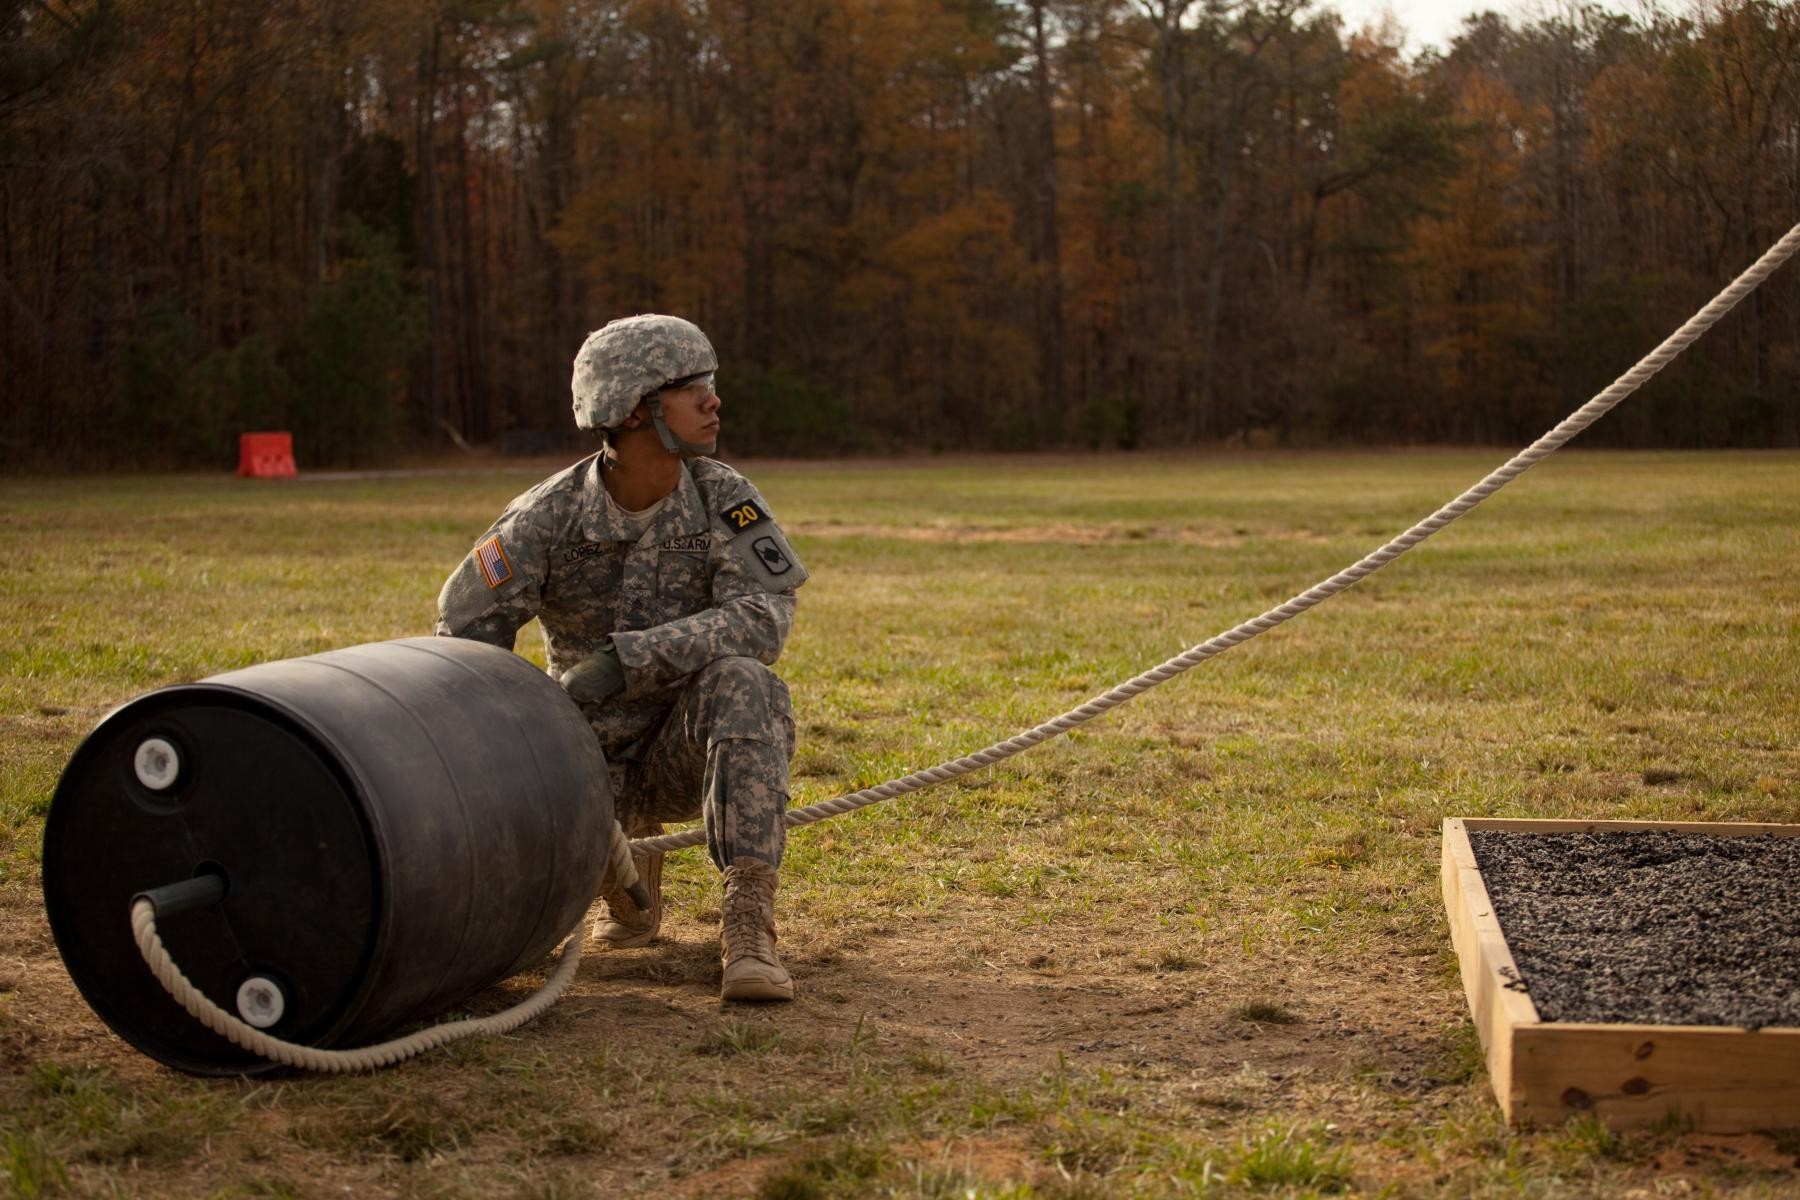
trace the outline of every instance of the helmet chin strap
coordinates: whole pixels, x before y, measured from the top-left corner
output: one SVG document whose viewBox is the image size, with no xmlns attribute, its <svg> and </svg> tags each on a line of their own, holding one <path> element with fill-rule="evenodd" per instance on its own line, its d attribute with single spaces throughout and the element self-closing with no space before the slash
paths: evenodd
<svg viewBox="0 0 1800 1200">
<path fill-rule="evenodd" d="M 716 440 L 704 443 L 687 442 L 678 438 L 669 427 L 665 419 L 659 397 L 653 394 L 647 401 L 653 425 L 665 450 L 671 454 L 679 454 L 685 459 L 711 454 L 716 450 Z"/>
</svg>

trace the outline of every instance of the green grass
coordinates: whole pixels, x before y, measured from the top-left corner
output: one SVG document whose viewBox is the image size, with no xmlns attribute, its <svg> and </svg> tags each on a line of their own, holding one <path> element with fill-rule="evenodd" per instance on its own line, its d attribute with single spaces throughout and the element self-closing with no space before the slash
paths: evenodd
<svg viewBox="0 0 1800 1200">
<path fill-rule="evenodd" d="M 0 1128 L 13 1193 L 422 1196 L 644 1194 L 810 1196 L 1532 1196 L 1661 1194 L 1652 1160 L 1681 1130 L 1616 1136 L 1588 1125 L 1515 1132 L 1500 1121 L 1464 1011 L 1436 885 L 1439 822 L 1448 814 L 1800 821 L 1800 456 L 1562 453 L 1382 573 L 1314 611 L 1019 759 L 791 836 L 780 898 L 782 945 L 803 997 L 785 1010 L 723 1011 L 716 1004 L 717 875 L 699 853 L 670 860 L 668 943 L 585 964 L 569 999 L 512 1037 L 461 1045 L 372 1078 L 209 1082 L 174 1077 L 110 1041 L 56 973 L 36 897 L 38 838 L 59 771 L 81 737 L 112 707 L 159 685 L 343 645 L 428 632 L 441 579 L 533 472 L 275 484 L 198 477 L 0 481 L 12 552 L 0 586 L 0 886 L 17 944 L 0 959 Z M 1037 723 L 1309 587 L 1427 514 L 1501 461 L 1501 453 L 1397 453 L 780 466 L 753 471 L 812 573 L 782 668 L 797 702 L 796 803 L 807 804 L 963 754 Z M 1794 1174 L 1716 1166 L 1694 1186 L 1716 1196 L 1791 1194 Z"/>
<path fill-rule="evenodd" d="M 1259 1189 L 1271 1189 L 1285 1187 L 1310 1188 L 1325 1192 L 1339 1191 L 1348 1185 L 1352 1175 L 1350 1154 L 1342 1149 L 1328 1149 L 1319 1135 L 1292 1128 L 1267 1129 L 1245 1140 L 1240 1157 L 1232 1172 L 1232 1179 Z"/>
</svg>

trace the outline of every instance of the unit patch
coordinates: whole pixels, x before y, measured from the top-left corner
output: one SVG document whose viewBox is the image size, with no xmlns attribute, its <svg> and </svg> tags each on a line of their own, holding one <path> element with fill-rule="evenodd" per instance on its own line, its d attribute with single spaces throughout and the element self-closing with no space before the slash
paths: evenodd
<svg viewBox="0 0 1800 1200">
<path fill-rule="evenodd" d="M 778 576 L 787 573 L 794 565 L 774 537 L 765 535 L 754 540 L 751 546 L 770 575 Z"/>
<path fill-rule="evenodd" d="M 727 532 L 726 546 L 744 574 L 771 593 L 792 591 L 806 581 L 808 573 L 777 523 L 763 506 L 760 498 L 744 498 L 719 514 Z M 751 530 L 751 537 L 738 536 Z"/>
<path fill-rule="evenodd" d="M 756 503 L 746 500 L 737 504 L 720 514 L 721 521 L 735 534 L 749 529 L 767 520 L 767 516 Z"/>
<path fill-rule="evenodd" d="M 710 549 L 711 543 L 710 535 L 705 533 L 677 537 L 667 540 L 658 547 L 660 551 L 685 552 L 704 552 Z"/>
<path fill-rule="evenodd" d="M 502 548 L 499 534 L 494 534 L 475 547 L 474 553 L 489 588 L 494 590 L 513 578 L 513 572 Z"/>
</svg>

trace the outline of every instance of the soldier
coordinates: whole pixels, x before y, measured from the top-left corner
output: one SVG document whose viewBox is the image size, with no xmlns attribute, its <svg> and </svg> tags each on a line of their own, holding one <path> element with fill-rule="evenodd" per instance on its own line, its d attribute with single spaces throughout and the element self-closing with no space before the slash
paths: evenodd
<svg viewBox="0 0 1800 1200">
<path fill-rule="evenodd" d="M 711 458 L 720 429 L 715 350 L 699 328 L 677 316 L 643 315 L 613 321 L 587 338 L 575 359 L 572 386 L 576 424 L 601 434 L 603 449 L 516 498 L 445 583 L 439 598 L 438 634 L 473 638 L 511 649 L 519 627 L 539 617 L 550 671 L 583 709 L 609 762 L 619 821 L 632 837 L 658 834 L 664 821 L 703 817 L 711 857 L 724 874 L 722 998 L 729 1000 L 791 1000 L 794 984 L 776 955 L 773 905 L 783 847 L 794 727 L 788 688 L 772 671 L 795 616 L 795 590 L 808 576 L 760 495 L 739 473 Z M 643 910 L 615 882 L 603 894 L 606 910 L 592 934 L 607 948 L 641 947 L 655 938 L 661 918 L 661 853 L 633 855 L 651 904 Z"/>
</svg>

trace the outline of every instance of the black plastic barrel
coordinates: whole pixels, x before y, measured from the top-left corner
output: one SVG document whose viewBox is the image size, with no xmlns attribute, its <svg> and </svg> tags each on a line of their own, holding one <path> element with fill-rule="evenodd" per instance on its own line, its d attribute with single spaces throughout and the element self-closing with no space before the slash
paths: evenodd
<svg viewBox="0 0 1800 1200">
<path fill-rule="evenodd" d="M 371 644 L 253 667 L 150 693 L 112 712 L 78 748 L 60 780 L 47 818 L 43 860 L 45 902 L 56 943 L 75 984 L 98 1015 L 129 1043 L 170 1066 L 198 1074 L 254 1073 L 269 1066 L 210 1032 L 177 1006 L 147 969 L 131 937 L 129 911 L 133 895 L 208 873 L 224 876 L 223 901 L 157 922 L 165 944 L 183 972 L 215 1002 L 284 1039 L 316 1046 L 364 1044 L 408 1021 L 423 1019 L 542 959 L 580 918 L 602 883 L 613 802 L 603 755 L 583 716 L 555 682 L 522 658 L 490 646 L 460 639 L 421 638 Z"/>
</svg>

